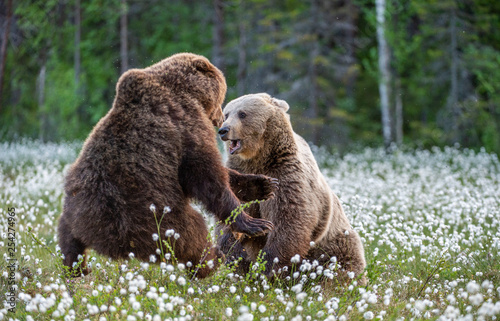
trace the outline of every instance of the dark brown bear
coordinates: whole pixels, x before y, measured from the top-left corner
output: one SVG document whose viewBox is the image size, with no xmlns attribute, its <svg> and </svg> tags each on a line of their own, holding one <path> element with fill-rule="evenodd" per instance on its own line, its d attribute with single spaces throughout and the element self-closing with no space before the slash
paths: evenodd
<svg viewBox="0 0 500 321">
<path fill-rule="evenodd" d="M 358 277 L 361 284 L 365 284 L 364 270 L 366 265 L 363 246 L 360 237 L 352 228 L 339 200 L 330 189 L 318 166 L 310 148 L 303 138 L 294 132 L 287 111 L 290 107 L 285 101 L 273 98 L 267 94 L 254 94 L 240 97 L 228 103 L 224 109 L 225 120 L 219 133 L 226 144 L 229 154 L 227 166 L 242 173 L 268 175 L 280 180 L 280 189 L 273 198 L 259 204 L 252 204 L 247 213 L 257 218 L 262 218 L 272 221 L 275 227 L 269 234 L 253 238 L 243 237 L 238 242 L 226 228 L 220 228 L 224 233 L 218 239 L 218 244 L 230 261 L 243 257 L 240 266 L 245 273 L 251 261 L 255 261 L 261 249 L 266 262 L 265 273 L 269 276 L 291 265 L 291 260 L 294 256 L 301 260 L 317 261 L 320 265 L 329 266 L 331 262 L 337 260 L 343 268 L 332 267 L 338 275 L 336 279 L 343 282 L 349 280 L 349 276 Z M 328 273 L 332 278 L 335 273 Z"/>
<path fill-rule="evenodd" d="M 267 198 L 272 195 L 275 181 L 261 175 L 242 176 L 225 168 L 217 148 L 213 125 L 220 125 L 223 119 L 221 105 L 227 92 L 224 75 L 204 57 L 186 53 L 172 56 L 148 68 L 129 70 L 120 77 L 116 89 L 116 96 L 111 110 L 99 122 L 88 137 L 78 158 L 68 172 L 65 183 L 65 198 L 63 212 L 59 222 L 58 234 L 65 265 L 71 268 L 88 247 L 114 259 L 126 258 L 132 251 L 138 259 L 148 261 L 152 253 L 156 255 L 157 244 L 152 238 L 153 233 L 157 233 L 155 218 L 150 209 L 150 204 L 155 204 L 158 217 L 162 215 L 164 208 L 168 206 L 171 210 L 162 220 L 160 229 L 162 239 L 166 239 L 165 230 L 172 229 L 181 235 L 175 242 L 175 255 L 179 262 L 196 264 L 213 260 L 220 256 L 207 238 L 208 233 L 206 224 L 202 216 L 191 207 L 190 200 L 195 198 L 220 220 L 225 221 L 240 203 L 230 187 L 230 177 L 240 199 Z M 271 223 L 262 219 L 254 219 L 242 212 L 230 226 L 233 231 L 255 236 L 264 234 L 273 228 Z M 197 271 L 197 277 L 206 277 L 210 271 L 208 267 Z M 85 274 L 85 261 L 81 268 Z"/>
</svg>

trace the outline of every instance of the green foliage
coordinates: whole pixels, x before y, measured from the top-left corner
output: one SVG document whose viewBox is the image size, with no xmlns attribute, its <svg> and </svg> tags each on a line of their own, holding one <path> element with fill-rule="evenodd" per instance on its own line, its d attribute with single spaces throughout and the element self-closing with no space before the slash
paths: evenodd
<svg viewBox="0 0 500 321">
<path fill-rule="evenodd" d="M 223 4 L 224 16 L 224 39 L 223 48 L 229 100 L 235 98 L 239 93 L 266 92 L 287 100 L 291 107 L 292 120 L 298 132 L 308 140 L 343 150 L 355 142 L 365 146 L 382 144 L 379 104 L 375 7 L 373 0 L 332 1 L 327 0 L 301 1 L 225 0 Z M 398 81 L 403 109 L 403 128 L 406 144 L 427 147 L 457 142 L 466 147 L 478 148 L 483 146 L 489 151 L 500 152 L 499 126 L 500 122 L 500 35 L 500 6 L 497 1 L 485 0 L 460 1 L 414 0 L 388 0 L 386 12 L 386 35 L 391 52 L 392 86 Z M 21 136 L 36 137 L 46 140 L 83 139 L 97 122 L 109 109 L 114 98 L 116 81 L 120 75 L 120 23 L 121 1 L 81 0 L 80 76 L 78 89 L 75 78 L 75 2 L 55 0 L 14 1 L 14 17 L 8 44 L 0 123 L 0 138 L 9 139 Z M 212 2 L 175 0 L 168 2 L 127 0 L 129 68 L 146 67 L 174 53 L 188 51 L 212 57 L 214 10 Z M 451 52 L 452 15 L 455 19 L 458 101 L 451 107 Z M 45 76 L 43 93 L 37 83 L 44 66 Z M 242 67 L 239 59 L 241 54 L 247 55 Z M 453 108 L 461 115 L 450 117 Z M 243 35 L 246 39 L 246 46 L 239 43 Z"/>
</svg>

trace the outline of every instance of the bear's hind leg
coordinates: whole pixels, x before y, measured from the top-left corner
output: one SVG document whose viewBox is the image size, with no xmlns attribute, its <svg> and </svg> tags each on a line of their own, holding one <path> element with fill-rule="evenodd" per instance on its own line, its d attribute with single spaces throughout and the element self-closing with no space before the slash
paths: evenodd
<svg viewBox="0 0 500 321">
<path fill-rule="evenodd" d="M 176 220 L 165 221 L 164 229 L 173 229 L 180 232 L 178 239 L 170 237 L 166 241 L 171 243 L 175 253 L 175 257 L 178 262 L 186 264 L 189 262 L 188 268 L 192 274 L 198 278 L 204 278 L 208 276 L 216 270 L 220 263 L 224 258 L 222 252 L 212 245 L 208 229 L 204 219 L 200 214 L 187 203 L 182 211 L 170 216 Z"/>
<path fill-rule="evenodd" d="M 241 242 L 235 238 L 229 227 L 224 225 L 219 224 L 216 229 L 217 243 L 217 247 L 225 256 L 225 264 L 231 267 L 235 266 L 235 271 L 240 274 L 244 275 L 249 272 L 250 264 L 250 260 L 246 251 L 243 246 Z"/>
</svg>

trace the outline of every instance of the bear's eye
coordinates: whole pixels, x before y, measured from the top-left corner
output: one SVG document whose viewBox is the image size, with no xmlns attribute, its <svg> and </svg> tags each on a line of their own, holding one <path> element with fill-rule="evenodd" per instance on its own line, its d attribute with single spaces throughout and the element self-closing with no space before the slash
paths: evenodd
<svg viewBox="0 0 500 321">
<path fill-rule="evenodd" d="M 247 115 L 245 114 L 247 113 L 241 112 L 240 111 L 238 115 L 240 119 L 242 119 L 246 118 Z"/>
</svg>

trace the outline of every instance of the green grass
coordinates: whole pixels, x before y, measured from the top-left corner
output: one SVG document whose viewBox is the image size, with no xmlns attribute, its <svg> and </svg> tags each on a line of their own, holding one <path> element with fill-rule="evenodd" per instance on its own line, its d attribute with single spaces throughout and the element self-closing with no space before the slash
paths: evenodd
<svg viewBox="0 0 500 321">
<path fill-rule="evenodd" d="M 17 302 L 15 312 L 8 312 L 8 304 L 0 309 L 0 319 L 35 320 L 306 320 L 422 319 L 439 320 L 475 319 L 492 320 L 500 317 L 500 170 L 498 157 L 486 153 L 448 148 L 443 150 L 396 152 L 390 156 L 375 148 L 340 158 L 315 148 L 315 154 L 332 189 L 341 198 L 345 211 L 364 242 L 369 284 L 363 288 L 354 282 L 347 286 L 337 285 L 335 280 L 321 281 L 312 272 L 319 274 L 316 266 L 294 278 L 271 283 L 261 275 L 262 265 L 256 265 L 252 273 L 242 277 L 224 265 L 204 280 L 193 279 L 183 266 L 139 262 L 135 259 L 114 261 L 90 251 L 91 274 L 82 278 L 68 278 L 57 252 L 57 220 L 60 215 L 63 197 L 62 183 L 66 167 L 75 159 L 80 147 L 79 143 L 61 144 L 44 144 L 26 141 L 14 144 L 0 143 L 0 184 L 2 240 L 0 254 L 5 258 L 9 251 L 8 228 L 8 208 L 16 208 L 15 234 L 17 266 L 15 276 Z M 10 291 L 8 261 L 0 260 L 0 288 L 2 295 Z"/>
</svg>

